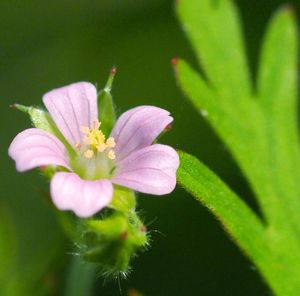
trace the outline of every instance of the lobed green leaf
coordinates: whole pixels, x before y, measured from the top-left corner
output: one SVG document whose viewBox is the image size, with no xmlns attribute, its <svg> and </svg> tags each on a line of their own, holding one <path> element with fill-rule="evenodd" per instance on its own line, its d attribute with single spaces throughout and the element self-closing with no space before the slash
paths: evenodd
<svg viewBox="0 0 300 296">
<path fill-rule="evenodd" d="M 265 225 L 256 216 L 229 188 L 195 158 L 181 153 L 181 164 L 178 174 L 178 179 L 185 189 L 206 205 L 222 222 L 229 233 L 256 264 L 277 295 L 294 295 L 295 291 L 299 291 L 300 261 L 300 230 L 299 221 L 300 201 L 300 190 L 297 184 L 300 176 L 300 164 L 297 109 L 297 31 L 291 8 L 286 7 L 278 12 L 271 21 L 264 40 L 259 68 L 256 94 L 252 88 L 241 32 L 241 28 L 236 8 L 230 0 L 181 0 L 177 8 L 178 14 L 189 37 L 204 71 L 203 77 L 186 63 L 179 60 L 175 69 L 178 83 L 194 106 L 206 118 L 226 144 L 249 182 L 261 207 L 265 220 Z"/>
<path fill-rule="evenodd" d="M 212 87 L 217 89 L 221 93 L 232 103 L 238 104 L 241 96 L 250 96 L 252 91 L 251 82 L 245 52 L 244 44 L 239 17 L 236 8 L 231 0 L 191 0 L 187 1 L 178 1 L 177 10 L 179 18 L 187 35 L 191 42 L 199 62 L 203 68 Z"/>
<path fill-rule="evenodd" d="M 225 228 L 243 250 L 252 258 L 264 258 L 267 247 L 264 237 L 264 226 L 262 222 L 250 208 L 218 177 L 197 159 L 190 155 L 183 152 L 179 152 L 180 160 L 180 166 L 177 174 L 178 182 L 198 200 L 206 206 L 221 222 Z"/>
<path fill-rule="evenodd" d="M 278 11 L 270 22 L 266 35 L 262 49 L 258 77 L 258 99 L 264 115 L 265 121 L 265 139 L 267 147 L 265 157 L 268 161 L 268 182 L 274 189 L 275 193 L 281 201 L 283 207 L 287 208 L 289 220 L 294 220 L 294 224 L 298 231 L 298 235 L 300 239 L 299 219 L 300 199 L 300 189 L 298 184 L 300 176 L 300 165 L 299 142 L 297 124 L 297 70 L 297 56 L 298 52 L 297 31 L 292 11 L 288 6 Z"/>
</svg>

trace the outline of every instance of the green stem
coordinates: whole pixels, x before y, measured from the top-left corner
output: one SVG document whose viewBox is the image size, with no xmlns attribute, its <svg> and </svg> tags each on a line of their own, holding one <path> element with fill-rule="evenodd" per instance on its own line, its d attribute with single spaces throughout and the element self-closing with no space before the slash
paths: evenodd
<svg viewBox="0 0 300 296">
<path fill-rule="evenodd" d="M 70 263 L 66 281 L 64 292 L 63 296 L 75 296 L 73 295 L 82 296 L 87 296 L 92 295 L 95 279 L 95 271 L 96 267 L 95 264 L 91 264 L 83 262 L 79 256 L 73 256 Z"/>
</svg>

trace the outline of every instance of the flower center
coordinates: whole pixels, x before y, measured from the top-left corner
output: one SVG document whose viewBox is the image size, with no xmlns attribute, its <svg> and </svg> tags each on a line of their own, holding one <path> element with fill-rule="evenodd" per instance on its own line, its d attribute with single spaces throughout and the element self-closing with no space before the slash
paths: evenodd
<svg viewBox="0 0 300 296">
<path fill-rule="evenodd" d="M 82 178 L 94 180 L 104 178 L 109 178 L 113 169 L 114 165 L 114 160 L 116 157 L 113 147 L 114 148 L 116 144 L 114 138 L 109 136 L 108 140 L 100 129 L 101 124 L 98 120 L 93 122 L 93 129 L 83 125 L 80 129 L 83 134 L 83 138 L 82 143 L 78 143 L 74 146 L 77 152 L 77 156 L 73 159 L 72 163 L 72 167 Z"/>
<path fill-rule="evenodd" d="M 94 122 L 93 127 L 91 130 L 89 127 L 85 126 L 81 127 L 81 132 L 85 135 L 83 141 L 84 146 L 86 147 L 84 152 L 83 154 L 85 158 L 89 159 L 99 152 L 100 153 L 105 153 L 109 159 L 113 160 L 114 158 L 115 160 L 115 153 L 113 149 L 116 146 L 115 141 L 113 137 L 109 137 L 106 141 L 104 133 L 99 129 L 101 124 L 98 120 Z M 81 144 L 79 143 L 75 145 L 77 149 L 81 149 Z"/>
</svg>

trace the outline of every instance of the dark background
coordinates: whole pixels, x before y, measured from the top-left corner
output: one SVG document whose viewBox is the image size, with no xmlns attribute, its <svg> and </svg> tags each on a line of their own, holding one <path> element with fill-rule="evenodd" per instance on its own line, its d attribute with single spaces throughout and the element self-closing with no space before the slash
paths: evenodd
<svg viewBox="0 0 300 296">
<path fill-rule="evenodd" d="M 176 19 L 173 0 L 98 0 L 28 1 L 0 0 L 0 7 L 0 178 L 0 221 L 12 234 L 10 251 L 14 262 L 7 265 L 7 275 L 14 285 L 14 280 L 25 285 L 37 279 L 48 288 L 62 291 L 65 266 L 73 248 L 71 244 L 65 242 L 50 205 L 44 197 L 48 186 L 36 171 L 20 174 L 15 171 L 14 162 L 7 157 L 7 148 L 13 137 L 20 131 L 31 125 L 25 115 L 8 108 L 9 104 L 17 102 L 27 105 L 40 104 L 42 95 L 49 90 L 74 82 L 85 80 L 96 83 L 99 88 L 103 87 L 111 66 L 117 66 L 118 73 L 112 90 L 119 114 L 131 107 L 143 104 L 153 104 L 169 110 L 175 119 L 172 131 L 165 135 L 162 141 L 197 156 L 218 174 L 253 207 L 257 208 L 248 186 L 224 145 L 186 100 L 176 85 L 170 61 L 172 57 L 177 56 L 187 59 L 192 64 L 196 64 L 193 52 Z M 139 206 L 152 233 L 152 247 L 133 261 L 133 269 L 128 279 L 120 282 L 124 296 L 131 287 L 147 295 L 271 295 L 252 263 L 247 260 L 225 233 L 214 217 L 180 187 L 173 194 L 163 197 L 139 196 Z M 241 13 L 252 70 L 255 76 L 258 53 L 265 26 L 272 13 L 285 2 L 281 1 L 241 1 L 236 1 Z M 118 282 L 104 282 L 98 277 L 96 295 L 120 295 Z"/>
</svg>

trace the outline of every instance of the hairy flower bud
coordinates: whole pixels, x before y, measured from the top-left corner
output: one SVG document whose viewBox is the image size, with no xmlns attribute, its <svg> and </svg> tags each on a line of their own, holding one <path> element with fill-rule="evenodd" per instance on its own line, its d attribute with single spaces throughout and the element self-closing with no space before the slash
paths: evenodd
<svg viewBox="0 0 300 296">
<path fill-rule="evenodd" d="M 119 212 L 115 212 L 110 216 L 101 220 L 94 219 L 85 221 L 83 226 L 82 233 L 81 242 L 79 245 L 79 253 L 83 258 L 84 260 L 97 263 L 104 269 L 106 274 L 114 274 L 118 272 L 127 272 L 131 258 L 140 250 L 141 250 L 147 246 L 147 235 L 144 226 L 134 211 L 127 213 Z"/>
</svg>

